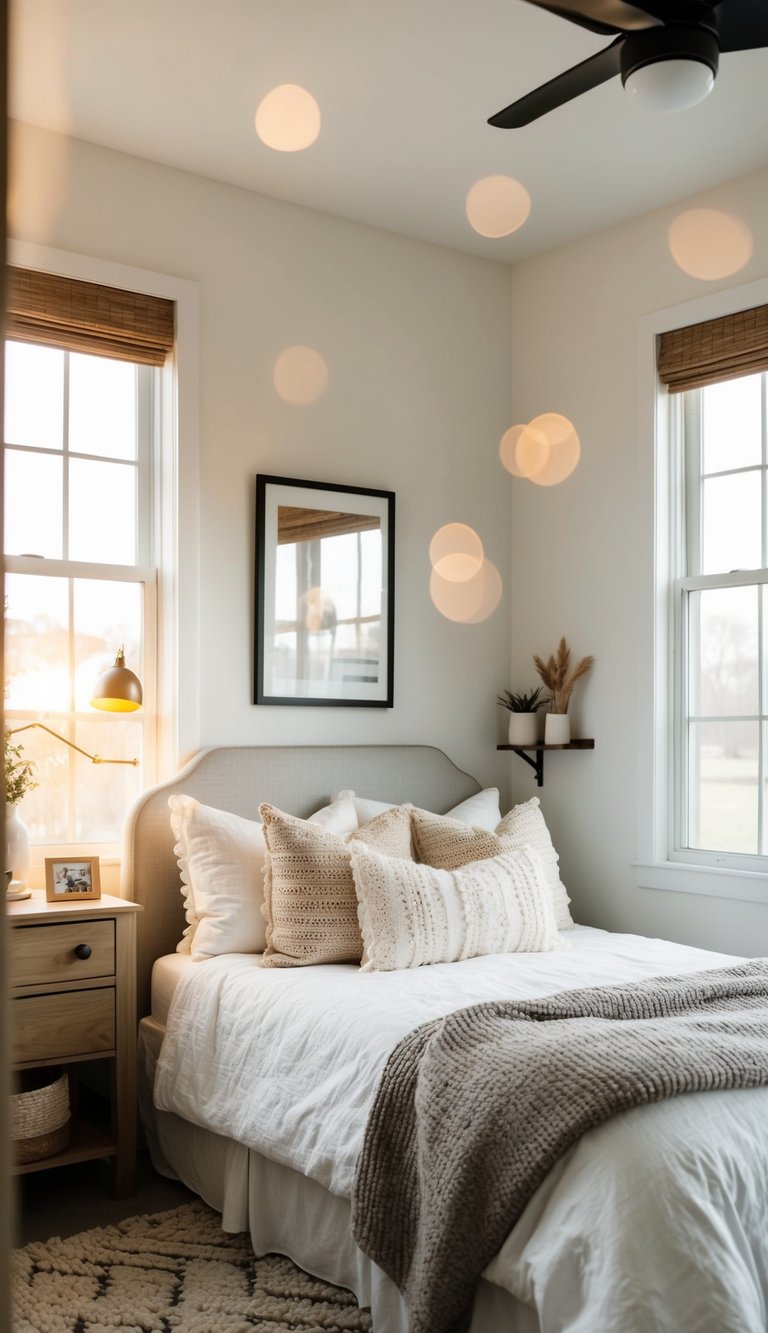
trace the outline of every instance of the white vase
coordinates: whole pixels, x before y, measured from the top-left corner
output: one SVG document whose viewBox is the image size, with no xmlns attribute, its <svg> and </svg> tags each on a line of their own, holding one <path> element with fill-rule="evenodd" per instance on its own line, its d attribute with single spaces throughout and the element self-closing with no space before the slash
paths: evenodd
<svg viewBox="0 0 768 1333">
<path fill-rule="evenodd" d="M 567 714 L 547 713 L 545 720 L 545 743 L 551 745 L 565 745 L 570 743 L 570 719 Z"/>
<path fill-rule="evenodd" d="M 536 745 L 538 738 L 538 717 L 536 712 L 509 712 L 508 739 L 510 745 L 523 747 Z"/>
<path fill-rule="evenodd" d="M 12 871 L 12 877 L 9 892 L 25 889 L 29 866 L 29 836 L 27 828 L 19 816 L 17 806 L 7 803 L 5 824 L 6 840 L 6 871 Z"/>
</svg>

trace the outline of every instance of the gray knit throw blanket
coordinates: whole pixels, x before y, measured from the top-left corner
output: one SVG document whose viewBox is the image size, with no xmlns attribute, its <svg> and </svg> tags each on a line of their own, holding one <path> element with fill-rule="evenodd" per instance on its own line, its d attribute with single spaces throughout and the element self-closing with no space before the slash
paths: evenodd
<svg viewBox="0 0 768 1333">
<path fill-rule="evenodd" d="M 624 1109 L 694 1091 L 751 1087 L 768 1084 L 768 961 L 763 959 L 716 970 L 617 986 L 564 992 L 537 1000 L 485 1002 L 423 1025 L 400 1042 L 388 1060 L 375 1098 L 358 1163 L 353 1198 L 353 1230 L 358 1246 L 393 1278 L 407 1301 L 410 1333 L 463 1333 L 469 1326 L 475 1285 L 548 1171 L 581 1134 Z"/>
</svg>

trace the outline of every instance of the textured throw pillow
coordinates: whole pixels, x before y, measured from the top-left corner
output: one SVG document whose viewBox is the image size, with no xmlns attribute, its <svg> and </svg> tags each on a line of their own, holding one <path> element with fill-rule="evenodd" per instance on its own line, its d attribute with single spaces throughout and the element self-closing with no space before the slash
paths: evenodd
<svg viewBox="0 0 768 1333">
<path fill-rule="evenodd" d="M 449 871 L 390 858 L 358 841 L 350 843 L 350 854 L 366 956 L 363 971 L 411 968 L 431 963 L 458 961 L 482 954 L 550 950 L 560 946 L 553 911 L 540 861 L 530 846 Z"/>
<path fill-rule="evenodd" d="M 514 807 L 496 826 L 494 832 L 478 827 L 469 827 L 453 819 L 411 807 L 414 848 L 418 859 L 429 866 L 452 870 L 474 861 L 489 858 L 527 845 L 533 847 L 538 855 L 550 894 L 558 929 L 568 929 L 574 925 L 568 909 L 569 898 L 559 876 L 559 858 L 555 850 L 541 810 L 538 798 L 534 797 L 526 803 Z"/>
<path fill-rule="evenodd" d="M 266 945 L 266 929 L 261 907 L 263 900 L 262 876 L 266 853 L 261 824 L 228 812 L 209 807 L 186 795 L 172 795 L 169 799 L 170 819 L 181 876 L 187 927 L 176 950 L 190 954 L 197 961 L 223 953 L 260 953 Z"/>
<path fill-rule="evenodd" d="M 357 914 L 357 901 L 350 863 L 350 849 L 360 840 L 394 858 L 411 858 L 410 814 L 400 806 L 384 812 L 366 826 L 345 838 L 265 804 L 260 807 L 268 855 L 264 886 L 267 948 L 264 955 L 264 967 L 288 967 L 347 961 L 359 962 L 364 949 Z"/>
<path fill-rule="evenodd" d="M 501 819 L 498 788 L 489 788 L 475 794 L 447 812 L 445 816 L 482 828 L 493 831 Z M 354 791 L 347 790 L 339 793 L 334 799 L 338 801 L 351 800 L 357 813 L 358 820 L 361 827 L 381 813 L 388 809 L 394 808 L 393 804 L 358 797 Z"/>
</svg>

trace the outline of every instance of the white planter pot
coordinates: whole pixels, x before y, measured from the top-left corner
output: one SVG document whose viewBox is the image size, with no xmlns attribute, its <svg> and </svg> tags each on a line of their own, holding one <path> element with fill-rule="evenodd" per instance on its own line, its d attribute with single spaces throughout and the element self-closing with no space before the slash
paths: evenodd
<svg viewBox="0 0 768 1333">
<path fill-rule="evenodd" d="M 538 716 L 536 712 L 509 712 L 508 736 L 509 744 L 517 746 L 534 746 L 538 740 Z"/>
<path fill-rule="evenodd" d="M 27 828 L 19 816 L 16 805 L 6 804 L 6 871 L 12 871 L 11 891 L 25 889 L 29 865 L 29 837 Z"/>
<path fill-rule="evenodd" d="M 547 713 L 545 720 L 545 743 L 552 745 L 564 745 L 570 743 L 570 719 L 567 714 Z"/>
</svg>

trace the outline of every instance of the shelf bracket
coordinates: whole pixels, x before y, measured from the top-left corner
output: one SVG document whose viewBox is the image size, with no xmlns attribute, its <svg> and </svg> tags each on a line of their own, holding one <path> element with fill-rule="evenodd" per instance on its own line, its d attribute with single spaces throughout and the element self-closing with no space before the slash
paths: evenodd
<svg viewBox="0 0 768 1333">
<path fill-rule="evenodd" d="M 577 739 L 565 744 L 546 744 L 546 742 L 538 742 L 534 745 L 526 746 L 503 744 L 497 745 L 497 749 L 512 751 L 521 757 L 535 772 L 538 787 L 543 787 L 544 755 L 544 750 L 592 750 L 596 747 L 594 739 Z"/>
<path fill-rule="evenodd" d="M 537 786 L 542 788 L 543 784 L 544 753 L 542 749 L 535 750 L 533 758 L 525 749 L 517 747 L 511 747 L 514 753 L 518 754 L 529 766 L 533 768 L 536 775 Z"/>
</svg>

